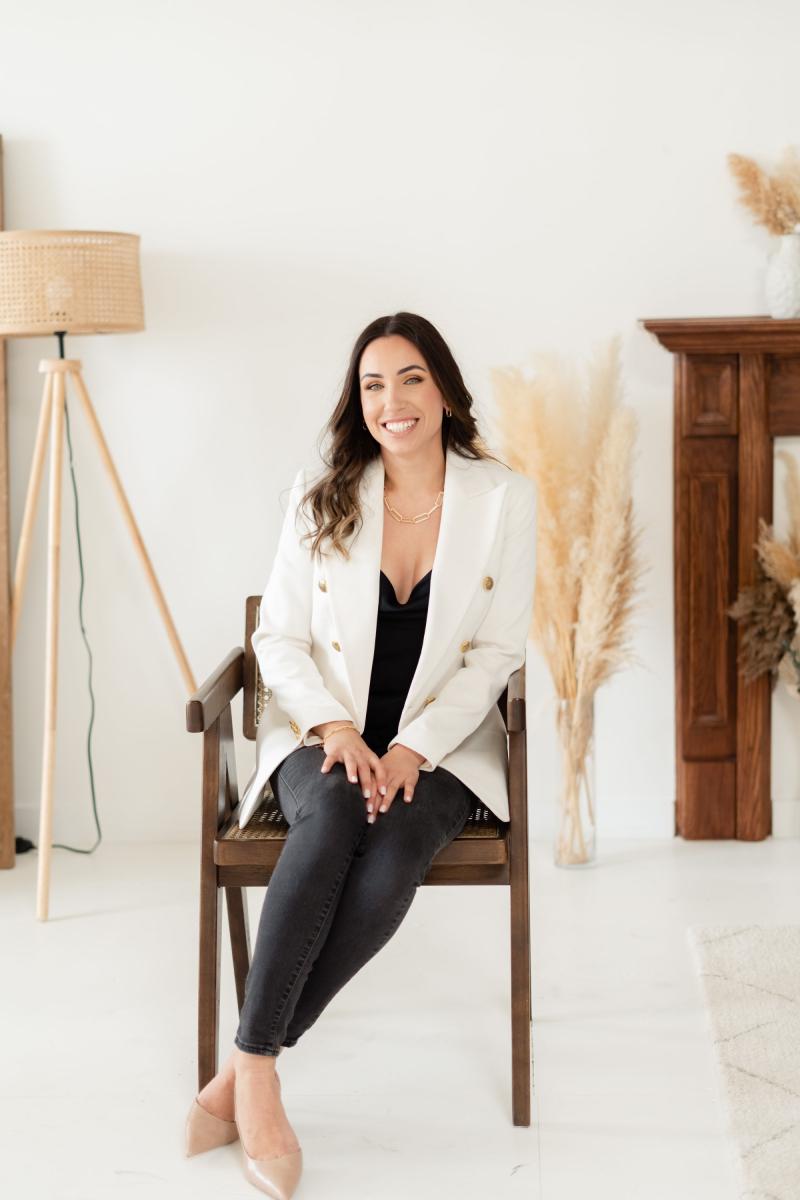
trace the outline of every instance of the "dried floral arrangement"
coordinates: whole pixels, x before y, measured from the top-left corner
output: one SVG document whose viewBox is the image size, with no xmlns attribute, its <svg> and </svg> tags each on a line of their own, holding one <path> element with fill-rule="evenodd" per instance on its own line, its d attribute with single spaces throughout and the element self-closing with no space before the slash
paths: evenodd
<svg viewBox="0 0 800 1200">
<path fill-rule="evenodd" d="M 644 571 L 640 553 L 641 530 L 634 527 L 630 464 L 637 431 L 635 412 L 621 404 L 620 338 L 618 334 L 596 348 L 590 360 L 585 390 L 575 368 L 556 354 L 540 353 L 530 356 L 536 372 L 531 380 L 518 368 L 495 368 L 490 372 L 498 406 L 501 450 L 509 465 L 532 478 L 537 486 L 537 568 L 531 636 L 545 658 L 557 697 L 567 703 L 562 737 L 566 739 L 565 759 L 570 774 L 564 800 L 562 861 L 580 861 L 585 851 L 578 809 L 579 786 L 588 787 L 584 762 L 593 731 L 593 701 L 598 688 L 626 663 L 638 661 L 631 648 L 629 624 Z M 589 793 L 589 822 L 595 824 L 594 799 Z"/>
<path fill-rule="evenodd" d="M 791 694 L 800 698 L 800 640 L 797 635 L 800 624 L 800 474 L 794 457 L 786 451 L 777 451 L 775 456 L 786 464 L 785 492 L 789 521 L 789 531 L 785 541 L 776 540 L 772 526 L 760 518 L 758 540 L 755 545 L 757 555 L 755 583 L 742 587 L 734 604 L 727 609 L 728 614 L 743 624 L 737 663 L 742 675 L 748 682 L 770 671 L 773 690 L 780 677 Z"/>
<path fill-rule="evenodd" d="M 739 188 L 739 201 L 748 210 L 758 223 L 766 227 L 771 234 L 782 235 L 795 231 L 800 221 L 800 158 L 794 146 L 789 146 L 783 152 L 774 171 L 770 174 L 749 157 L 733 153 L 727 154 L 727 163 Z"/>
</svg>

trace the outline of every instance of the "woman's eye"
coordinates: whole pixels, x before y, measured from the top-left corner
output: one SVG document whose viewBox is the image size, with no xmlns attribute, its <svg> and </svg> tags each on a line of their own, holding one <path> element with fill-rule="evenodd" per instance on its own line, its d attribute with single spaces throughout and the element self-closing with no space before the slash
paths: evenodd
<svg viewBox="0 0 800 1200">
<path fill-rule="evenodd" d="M 422 381 L 420 377 L 412 376 L 407 378 L 404 382 L 414 381 L 416 382 L 420 382 Z M 372 390 L 373 387 L 382 385 L 374 383 L 367 386 L 365 390 Z"/>
</svg>

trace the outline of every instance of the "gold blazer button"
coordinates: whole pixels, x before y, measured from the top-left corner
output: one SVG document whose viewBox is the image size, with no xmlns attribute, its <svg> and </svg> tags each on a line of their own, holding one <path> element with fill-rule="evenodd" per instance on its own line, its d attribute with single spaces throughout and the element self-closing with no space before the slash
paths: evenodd
<svg viewBox="0 0 800 1200">
<path fill-rule="evenodd" d="M 294 720 L 290 720 L 289 723 L 290 727 L 295 734 L 298 735 L 300 734 L 300 728 Z"/>
<path fill-rule="evenodd" d="M 426 706 L 432 702 L 436 700 L 436 696 L 428 696 L 424 702 L 424 706 Z"/>
<path fill-rule="evenodd" d="M 463 654 L 471 648 L 471 641 L 467 640 L 462 642 L 460 646 L 460 650 Z"/>
<path fill-rule="evenodd" d="M 337 651 L 341 651 L 341 647 L 338 641 L 333 641 L 331 642 L 332 648 Z"/>
<path fill-rule="evenodd" d="M 318 580 L 318 586 L 321 591 L 326 592 L 327 590 L 327 582 L 323 579 Z"/>
<path fill-rule="evenodd" d="M 490 590 L 493 586 L 494 582 L 491 576 L 486 576 L 483 580 L 483 589 Z"/>
</svg>

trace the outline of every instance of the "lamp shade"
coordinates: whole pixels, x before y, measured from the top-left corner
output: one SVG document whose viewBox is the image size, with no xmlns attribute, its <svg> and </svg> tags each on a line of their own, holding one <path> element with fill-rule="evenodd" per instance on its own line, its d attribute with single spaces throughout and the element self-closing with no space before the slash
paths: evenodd
<svg viewBox="0 0 800 1200">
<path fill-rule="evenodd" d="M 140 275 L 138 235 L 117 232 L 0 230 L 0 336 L 42 336 L 62 332 L 74 334 L 139 331 L 144 328 L 143 302 Z"/>
</svg>

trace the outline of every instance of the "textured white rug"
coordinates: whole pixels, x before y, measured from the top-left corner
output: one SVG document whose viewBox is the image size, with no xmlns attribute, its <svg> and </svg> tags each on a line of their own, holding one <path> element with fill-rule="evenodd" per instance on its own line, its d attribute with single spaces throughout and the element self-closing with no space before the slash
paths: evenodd
<svg viewBox="0 0 800 1200">
<path fill-rule="evenodd" d="M 692 926 L 686 933 L 702 983 L 728 1111 L 729 1130 L 734 1141 L 741 1182 L 740 1200 L 800 1200 L 800 927 L 750 926 Z"/>
</svg>

